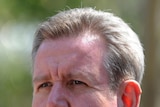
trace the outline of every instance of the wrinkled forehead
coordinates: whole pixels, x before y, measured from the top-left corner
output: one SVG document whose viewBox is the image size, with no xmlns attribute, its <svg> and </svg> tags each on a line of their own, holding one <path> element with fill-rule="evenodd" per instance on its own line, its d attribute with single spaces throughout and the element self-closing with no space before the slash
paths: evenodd
<svg viewBox="0 0 160 107">
<path fill-rule="evenodd" d="M 53 66 L 57 66 L 63 68 L 65 67 L 65 70 L 70 69 L 69 71 L 73 70 L 76 66 L 76 69 L 81 69 L 82 66 L 84 70 L 84 66 L 89 67 L 89 68 L 92 72 L 94 68 L 97 69 L 96 71 L 98 71 L 99 67 L 101 69 L 103 69 L 102 65 L 104 49 L 103 44 L 98 38 L 94 37 L 89 38 L 91 37 L 85 36 L 87 37 L 77 38 L 62 38 L 54 40 L 47 40 L 43 41 L 43 42 L 38 50 L 37 54 L 35 58 L 34 69 L 34 75 L 43 70 L 44 71 L 49 68 L 58 68 Z M 97 68 L 94 67 L 98 66 L 97 67 Z M 54 64 L 56 65 L 53 65 Z"/>
<path fill-rule="evenodd" d="M 75 38 L 76 37 L 65 37 L 52 40 L 53 39 L 48 39 L 44 40 L 38 50 L 35 58 L 36 62 L 39 62 L 39 59 L 43 57 L 43 58 L 51 56 L 57 57 L 57 58 L 62 56 L 62 55 L 67 57 L 67 55 L 72 54 L 82 54 L 95 59 L 99 59 L 103 54 L 105 50 L 105 47 L 102 39 L 97 36 L 91 35 L 90 35 L 84 34 L 86 35 L 82 35 Z"/>
<path fill-rule="evenodd" d="M 62 48 L 64 51 L 65 49 L 64 47 L 66 47 L 66 50 L 69 49 L 76 49 L 76 48 L 80 50 L 86 51 L 87 53 L 87 49 L 89 51 L 95 49 L 93 48 L 98 47 L 100 50 L 100 48 L 104 48 L 106 46 L 104 46 L 105 44 L 103 39 L 99 36 L 88 33 L 83 33 L 85 34 L 80 34 L 77 36 L 66 36 L 54 39 L 45 39 L 41 44 L 37 52 L 38 53 L 40 49 L 46 50 L 47 49 L 46 46 L 52 48 L 56 49 L 54 50 L 58 49 L 57 50 Z"/>
</svg>

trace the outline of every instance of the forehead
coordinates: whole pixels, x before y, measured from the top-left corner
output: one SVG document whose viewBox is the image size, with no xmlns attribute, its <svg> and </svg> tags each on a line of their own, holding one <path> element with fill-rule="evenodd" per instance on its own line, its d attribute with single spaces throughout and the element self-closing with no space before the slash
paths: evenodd
<svg viewBox="0 0 160 107">
<path fill-rule="evenodd" d="M 37 72 L 37 73 L 41 71 L 39 70 L 37 71 L 37 68 L 43 69 L 44 64 L 45 65 L 44 70 L 46 67 L 47 66 L 53 64 L 57 65 L 57 64 L 61 65 L 60 67 L 62 68 L 62 65 L 69 66 L 73 65 L 78 66 L 78 64 L 84 65 L 86 63 L 90 63 L 89 67 L 90 66 L 94 66 L 97 64 L 102 64 L 103 56 L 105 49 L 104 43 L 102 39 L 97 36 L 87 35 L 82 35 L 81 37 L 71 38 L 72 37 L 66 38 L 68 37 L 59 38 L 55 40 L 44 40 L 40 47 L 39 48 L 37 54 L 35 58 L 34 69 L 34 73 Z"/>
<path fill-rule="evenodd" d="M 54 51 L 55 53 L 59 51 L 61 52 L 59 53 L 63 53 L 63 52 L 68 50 L 72 50 L 76 52 L 80 52 L 78 51 L 84 52 L 88 52 L 92 50 L 98 51 L 101 50 L 105 50 L 105 43 L 103 39 L 98 36 L 88 34 L 89 33 L 84 34 L 80 36 L 74 37 L 76 36 L 70 37 L 61 37 L 54 40 L 50 39 L 44 40 L 40 46 L 37 52 L 37 55 L 35 56 L 39 56 L 44 51 L 47 56 L 46 50 L 47 51 L 50 49 L 48 48 L 52 49 L 56 50 Z"/>
</svg>

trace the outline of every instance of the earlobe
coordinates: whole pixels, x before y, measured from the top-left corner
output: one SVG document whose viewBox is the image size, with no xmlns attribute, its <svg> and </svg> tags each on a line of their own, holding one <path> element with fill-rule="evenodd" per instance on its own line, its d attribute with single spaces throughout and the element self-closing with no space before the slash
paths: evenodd
<svg viewBox="0 0 160 107">
<path fill-rule="evenodd" d="M 142 93 L 141 88 L 139 84 L 139 83 L 134 80 L 127 80 L 123 82 L 120 87 L 120 96 L 119 96 L 121 100 L 122 104 L 123 102 L 123 107 L 139 107 L 140 100 L 141 94 Z"/>
</svg>

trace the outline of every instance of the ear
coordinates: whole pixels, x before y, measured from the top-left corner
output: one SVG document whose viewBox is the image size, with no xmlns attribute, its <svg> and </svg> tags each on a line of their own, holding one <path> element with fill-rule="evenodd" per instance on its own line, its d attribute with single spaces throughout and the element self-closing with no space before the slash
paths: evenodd
<svg viewBox="0 0 160 107">
<path fill-rule="evenodd" d="M 138 82 L 134 80 L 128 80 L 124 81 L 120 86 L 118 94 L 119 93 L 118 99 L 120 100 L 118 100 L 121 106 L 126 107 L 139 107 L 141 94 L 142 92 L 141 88 Z"/>
</svg>

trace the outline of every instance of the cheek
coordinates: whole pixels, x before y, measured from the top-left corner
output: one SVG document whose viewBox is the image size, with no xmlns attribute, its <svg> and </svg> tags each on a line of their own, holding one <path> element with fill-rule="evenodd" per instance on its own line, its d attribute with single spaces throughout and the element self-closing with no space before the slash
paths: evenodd
<svg viewBox="0 0 160 107">
<path fill-rule="evenodd" d="M 34 96 L 32 102 L 32 107 L 45 107 L 46 101 L 47 98 L 39 96 Z"/>
<path fill-rule="evenodd" d="M 101 93 L 91 93 L 89 94 L 84 94 L 79 97 L 75 98 L 74 102 L 76 106 L 73 107 L 116 107 L 116 98 L 111 100 L 112 99 L 108 99 L 107 97 L 108 96 Z"/>
</svg>

